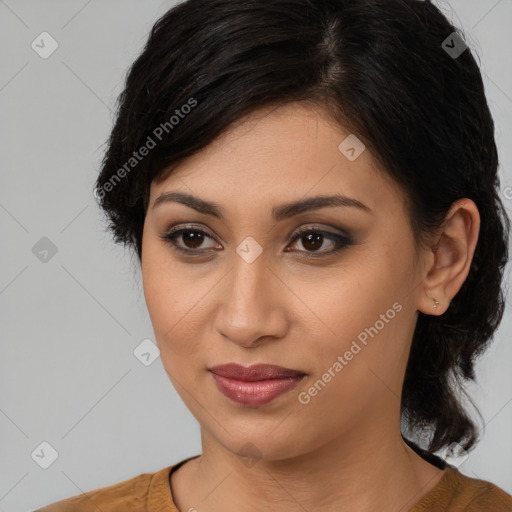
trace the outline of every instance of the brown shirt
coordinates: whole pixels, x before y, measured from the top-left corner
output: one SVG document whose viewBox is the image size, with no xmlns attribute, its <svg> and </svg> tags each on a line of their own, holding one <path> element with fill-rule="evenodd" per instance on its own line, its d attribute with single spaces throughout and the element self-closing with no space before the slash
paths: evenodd
<svg viewBox="0 0 512 512">
<path fill-rule="evenodd" d="M 170 473 L 195 456 L 190 457 L 172 466 L 167 467 L 154 473 L 145 473 L 122 482 L 59 501 L 37 510 L 34 512 L 179 512 L 172 498 L 169 482 Z M 409 512 L 512 512 L 512 496 L 491 483 L 465 476 L 453 467 L 447 466 L 441 479 L 433 490 L 421 499 Z"/>
</svg>

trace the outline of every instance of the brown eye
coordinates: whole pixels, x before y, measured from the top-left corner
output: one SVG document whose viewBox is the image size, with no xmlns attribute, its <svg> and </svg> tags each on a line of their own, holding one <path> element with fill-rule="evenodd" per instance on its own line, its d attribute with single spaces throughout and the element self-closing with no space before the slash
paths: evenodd
<svg viewBox="0 0 512 512">
<path fill-rule="evenodd" d="M 297 233 L 290 244 L 294 245 L 299 239 L 303 249 L 296 251 L 285 251 L 303 253 L 305 258 L 314 258 L 331 255 L 352 244 L 352 240 L 349 236 L 335 233 L 316 228 L 309 227 Z M 204 243 L 209 239 L 213 241 L 215 240 L 203 230 L 193 227 L 185 227 L 172 230 L 161 237 L 165 242 L 171 246 L 173 250 L 189 256 L 200 256 L 208 253 L 213 250 L 223 248 L 219 244 L 208 247 L 204 247 Z M 328 248 L 330 243 L 332 248 L 329 250 L 321 250 L 326 244 Z"/>
<path fill-rule="evenodd" d="M 308 251 L 316 251 L 323 245 L 325 238 L 323 234 L 310 232 L 309 234 L 303 235 L 298 239 L 302 241 L 301 242 L 303 247 Z"/>
<path fill-rule="evenodd" d="M 206 239 L 212 239 L 208 234 L 201 230 L 196 228 L 181 228 L 172 231 L 166 234 L 162 237 L 166 243 L 170 244 L 174 250 L 187 254 L 198 254 L 212 248 L 199 250 Z M 178 242 L 180 242 L 184 245 L 179 246 Z"/>
<path fill-rule="evenodd" d="M 195 249 L 201 246 L 204 241 L 204 233 L 197 231 L 185 231 L 181 233 L 182 239 L 187 248 Z"/>
<path fill-rule="evenodd" d="M 302 247 L 306 250 L 298 252 L 305 252 L 308 257 L 317 257 L 316 253 L 320 256 L 330 255 L 339 251 L 352 243 L 351 239 L 345 235 L 338 234 L 314 228 L 308 228 L 297 233 L 291 242 L 294 243 L 300 240 Z M 319 251 L 327 241 L 330 242 L 335 249 Z"/>
</svg>

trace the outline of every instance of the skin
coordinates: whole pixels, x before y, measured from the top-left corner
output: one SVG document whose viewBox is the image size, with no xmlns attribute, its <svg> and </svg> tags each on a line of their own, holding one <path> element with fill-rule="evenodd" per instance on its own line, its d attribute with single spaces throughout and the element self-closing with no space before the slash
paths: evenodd
<svg viewBox="0 0 512 512">
<path fill-rule="evenodd" d="M 443 314 L 467 277 L 478 236 L 480 219 L 476 205 L 469 198 L 455 202 L 443 226 L 427 246 L 416 252 L 402 191 L 377 165 L 368 148 L 355 161 L 349 161 L 337 147 L 351 132 L 336 125 L 320 110 L 299 103 L 259 111 L 237 123 L 205 149 L 181 162 L 164 180 L 152 182 L 143 233 L 142 276 L 145 297 L 163 364 L 172 382 L 201 427 L 202 455 L 186 463 L 170 477 L 170 488 L 179 510 L 216 511 L 296 510 L 368 512 L 406 511 L 437 485 L 444 473 L 415 454 L 400 437 L 400 395 L 410 346 L 419 311 L 431 315 Z M 307 373 L 298 386 L 265 406 L 247 407 L 234 403 L 218 391 L 208 367 L 233 362 L 246 366 L 268 362 Z M 357 335 L 377 322 L 397 301 L 402 307 L 307 405 L 298 400 L 350 347 Z M 308 197 L 336 193 L 357 199 L 371 209 L 370 213 L 351 207 L 324 207 L 276 223 L 271 216 L 272 207 Z M 184 192 L 220 205 L 226 215 L 223 221 L 172 201 L 153 208 L 154 201 L 162 192 Z M 298 229 L 315 226 L 332 233 L 349 232 L 354 240 L 332 256 L 326 254 L 337 246 L 325 236 L 315 248 L 303 237 L 291 242 Z M 202 243 L 190 244 L 190 237 L 177 237 L 176 245 L 201 252 L 201 257 L 182 256 L 161 238 L 173 227 L 190 225 L 207 233 Z M 250 264 L 235 251 L 248 235 L 260 245 L 263 252 Z M 248 442 L 253 448 L 253 459 L 237 455 Z M 324 254 L 308 260 L 307 254 Z"/>
</svg>

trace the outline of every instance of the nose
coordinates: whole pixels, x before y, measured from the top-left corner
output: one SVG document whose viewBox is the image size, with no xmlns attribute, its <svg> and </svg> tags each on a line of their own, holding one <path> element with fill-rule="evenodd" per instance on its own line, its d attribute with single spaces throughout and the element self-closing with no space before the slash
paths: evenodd
<svg viewBox="0 0 512 512">
<path fill-rule="evenodd" d="M 250 262 L 235 252 L 233 258 L 233 264 L 231 269 L 225 277 L 219 290 L 220 297 L 215 325 L 217 332 L 237 345 L 247 348 L 256 347 L 264 343 L 284 337 L 288 325 L 285 304 L 290 302 L 289 291 L 281 279 L 269 265 L 264 253 L 260 254 L 254 261 Z"/>
</svg>

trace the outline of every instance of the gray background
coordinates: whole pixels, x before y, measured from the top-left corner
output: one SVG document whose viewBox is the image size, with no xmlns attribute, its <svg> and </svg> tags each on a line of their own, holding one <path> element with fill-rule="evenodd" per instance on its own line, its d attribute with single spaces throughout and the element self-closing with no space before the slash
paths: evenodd
<svg viewBox="0 0 512 512">
<path fill-rule="evenodd" d="M 0 69 L 1 169 L 0 212 L 2 244 L 0 272 L 1 349 L 0 368 L 0 512 L 26 512 L 57 500 L 124 480 L 145 472 L 153 472 L 200 452 L 199 427 L 171 385 L 159 359 L 145 367 L 132 352 L 145 339 L 154 336 L 145 306 L 139 272 L 134 270 L 128 253 L 111 241 L 92 195 L 92 187 L 112 123 L 112 110 L 127 68 L 140 51 L 151 25 L 175 2 L 169 1 L 97 0 L 83 1 L 0 0 L 0 31 L 2 64 Z M 455 0 L 439 3 L 456 24 L 465 28 L 469 44 L 480 57 L 500 150 L 503 195 L 510 210 L 512 199 L 512 103 L 511 36 L 512 0 Z M 491 348 L 478 365 L 478 384 L 468 388 L 486 423 L 481 443 L 458 468 L 467 475 L 489 480 L 512 493 L 512 454 L 511 303 L 509 294 L 506 315 Z M 30 45 L 44 30 L 50 33 L 60 46 L 51 56 L 43 60 Z M 48 469 L 42 469 L 30 455 L 45 440 L 60 454 Z M 42 262 L 31 249 L 45 236 L 58 248 Z"/>
</svg>

